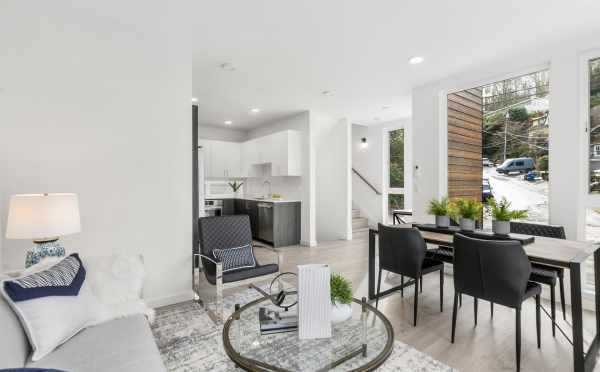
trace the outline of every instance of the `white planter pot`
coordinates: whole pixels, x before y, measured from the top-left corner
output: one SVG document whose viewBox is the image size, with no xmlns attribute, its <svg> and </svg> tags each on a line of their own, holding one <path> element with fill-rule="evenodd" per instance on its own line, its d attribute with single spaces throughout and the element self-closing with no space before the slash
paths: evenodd
<svg viewBox="0 0 600 372">
<path fill-rule="evenodd" d="M 349 319 L 352 317 L 352 304 L 339 304 L 336 302 L 331 305 L 331 320 L 333 324 L 340 323 Z"/>
<path fill-rule="evenodd" d="M 464 231 L 474 231 L 475 227 L 475 221 L 471 219 L 463 218 L 461 216 L 460 221 L 460 229 Z"/>
<path fill-rule="evenodd" d="M 503 221 L 493 220 L 492 223 L 492 230 L 494 234 L 501 235 L 509 235 L 510 231 L 510 221 Z"/>
<path fill-rule="evenodd" d="M 442 228 L 448 228 L 450 223 L 449 218 L 450 217 L 443 215 L 445 216 L 435 216 L 436 226 Z"/>
</svg>

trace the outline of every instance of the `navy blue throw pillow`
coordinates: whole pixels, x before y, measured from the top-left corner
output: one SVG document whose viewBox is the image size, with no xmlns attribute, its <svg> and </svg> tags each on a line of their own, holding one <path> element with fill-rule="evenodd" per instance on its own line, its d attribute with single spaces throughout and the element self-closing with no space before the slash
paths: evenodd
<svg viewBox="0 0 600 372">
<path fill-rule="evenodd" d="M 43 271 L 13 280 L 4 281 L 4 289 L 7 295 L 15 302 L 50 296 L 77 296 L 85 279 L 86 272 L 80 259 L 76 252 L 51 267 Z"/>
</svg>

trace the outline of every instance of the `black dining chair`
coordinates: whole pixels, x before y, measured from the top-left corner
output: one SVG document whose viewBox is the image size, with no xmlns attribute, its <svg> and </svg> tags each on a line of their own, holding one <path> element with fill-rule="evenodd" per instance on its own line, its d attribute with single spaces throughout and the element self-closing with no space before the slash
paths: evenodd
<svg viewBox="0 0 600 372">
<path fill-rule="evenodd" d="M 559 284 L 561 305 L 564 319 L 566 320 L 566 313 L 564 281 L 564 268 L 544 264 L 532 263 L 532 271 L 530 280 L 539 283 L 548 285 L 550 287 L 552 328 L 552 333 L 555 337 L 556 319 L 555 288 L 558 279 Z M 565 231 L 563 226 L 548 225 L 520 222 L 510 222 L 510 229 L 511 233 L 530 235 L 560 239 L 566 239 Z"/>
<path fill-rule="evenodd" d="M 541 348 L 540 320 L 540 302 L 541 288 L 540 284 L 530 281 L 531 265 L 527 256 L 524 251 L 520 242 L 509 240 L 500 241 L 476 239 L 457 233 L 454 237 L 454 279 L 455 293 L 453 307 L 451 340 L 454 344 L 457 313 L 458 294 L 470 295 L 475 298 L 475 304 L 478 298 L 515 309 L 516 313 L 516 359 L 517 371 L 520 371 L 521 347 L 521 305 L 528 298 L 535 297 L 536 305 L 536 319 L 537 347 Z"/>
<path fill-rule="evenodd" d="M 379 234 L 379 273 L 377 291 L 378 296 L 381 286 L 382 270 L 384 270 L 414 279 L 415 284 L 414 299 L 414 327 L 417 323 L 418 295 L 418 285 L 424 275 L 439 271 L 440 289 L 440 311 L 443 311 L 443 287 L 444 281 L 443 266 L 443 262 L 426 258 L 426 253 L 427 247 L 425 242 L 418 229 L 414 228 L 387 226 L 379 223 L 378 228 Z M 379 299 L 377 296 L 376 306 L 377 308 Z"/>
</svg>

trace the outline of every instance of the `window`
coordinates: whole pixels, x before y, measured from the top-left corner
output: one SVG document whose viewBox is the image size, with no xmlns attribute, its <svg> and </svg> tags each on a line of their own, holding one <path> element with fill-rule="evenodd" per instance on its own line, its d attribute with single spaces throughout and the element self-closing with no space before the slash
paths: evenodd
<svg viewBox="0 0 600 372">
<path fill-rule="evenodd" d="M 589 179 L 588 191 L 591 195 L 585 199 L 585 236 L 586 240 L 598 243 L 600 240 L 600 200 L 598 197 L 600 193 L 600 58 L 595 57 L 586 61 L 586 65 L 584 70 L 586 74 L 585 94 L 584 98 L 587 106 L 589 122 L 588 133 L 589 149 L 588 153 Z M 583 273 L 583 282 L 584 290 L 589 293 L 594 293 L 595 289 L 593 277 L 594 273 L 593 260 L 589 259 L 584 266 Z"/>
<path fill-rule="evenodd" d="M 589 144 L 590 148 L 589 163 L 589 189 L 590 193 L 600 193 L 600 58 L 589 61 Z"/>
<path fill-rule="evenodd" d="M 389 163 L 389 185 L 390 189 L 400 189 L 404 188 L 404 129 L 398 129 L 389 132 L 389 152 L 390 156 Z"/>
<path fill-rule="evenodd" d="M 405 209 L 405 171 L 404 157 L 405 145 L 405 131 L 403 127 L 399 129 L 391 130 L 388 132 L 389 138 L 389 173 L 388 196 L 388 215 L 391 216 L 393 209 Z M 391 217 L 388 218 L 391 222 Z"/>
<path fill-rule="evenodd" d="M 549 127 L 551 125 L 549 115 L 549 70 L 537 72 L 496 82 L 482 87 L 483 110 L 482 147 L 482 157 L 490 160 L 489 166 L 483 166 L 483 181 L 487 183 L 490 190 L 482 195 L 482 199 L 506 197 L 514 209 L 528 209 L 527 221 L 541 223 L 549 223 L 548 202 L 548 182 L 549 178 L 548 159 Z M 484 227 L 491 227 L 491 216 L 487 208 L 484 214 Z M 600 170 L 600 156 L 598 165 Z"/>
</svg>

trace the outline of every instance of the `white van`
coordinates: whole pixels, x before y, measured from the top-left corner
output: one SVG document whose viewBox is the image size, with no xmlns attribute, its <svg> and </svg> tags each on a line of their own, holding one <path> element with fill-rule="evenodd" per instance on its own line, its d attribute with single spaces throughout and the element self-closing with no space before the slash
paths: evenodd
<svg viewBox="0 0 600 372">
<path fill-rule="evenodd" d="M 506 159 L 503 164 L 496 168 L 496 171 L 499 173 L 507 174 L 511 172 L 527 173 L 528 172 L 535 169 L 533 158 L 524 157 L 522 158 L 518 158 Z"/>
</svg>

